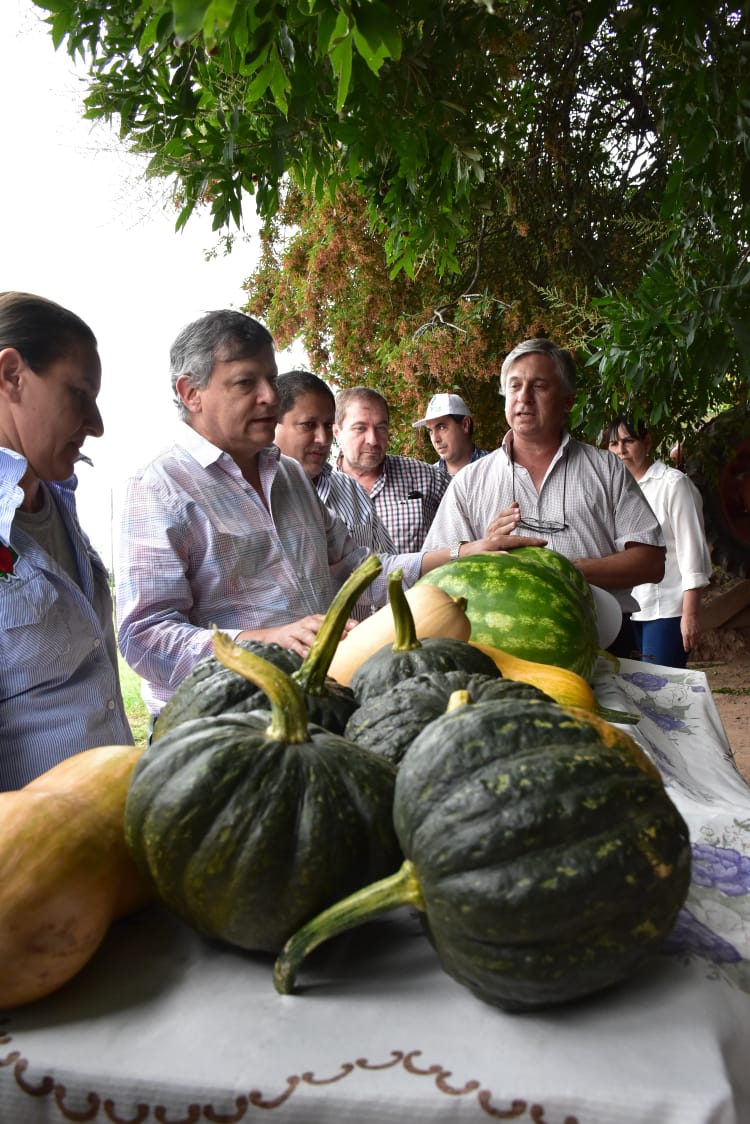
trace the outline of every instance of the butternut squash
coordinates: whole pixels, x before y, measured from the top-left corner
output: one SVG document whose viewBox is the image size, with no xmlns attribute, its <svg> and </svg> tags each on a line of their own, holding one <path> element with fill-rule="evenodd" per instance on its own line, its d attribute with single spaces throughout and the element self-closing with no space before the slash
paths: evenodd
<svg viewBox="0 0 750 1124">
<path fill-rule="evenodd" d="M 574 671 L 554 665 L 525 660 L 495 647 L 470 640 L 471 645 L 478 648 L 492 659 L 504 678 L 528 683 L 542 690 L 559 704 L 567 708 L 577 708 L 611 722 L 635 724 L 639 721 L 640 715 L 604 708 L 599 704 L 592 688 L 588 682 Z"/>
<path fill-rule="evenodd" d="M 80 799 L 67 793 L 17 791 L 0 793 L 0 1008 L 13 1008 L 56 991 L 83 967 L 103 940 L 113 915 L 117 887 L 112 877 L 110 854 L 114 831 Z"/>
<path fill-rule="evenodd" d="M 543 691 L 561 705 L 578 707 L 591 712 L 596 711 L 597 701 L 592 688 L 586 680 L 576 673 L 564 668 L 549 664 L 544 664 L 520 658 L 495 647 L 474 641 L 469 641 L 473 646 L 478 648 L 491 658 L 500 671 L 504 678 L 529 683 Z"/>
<path fill-rule="evenodd" d="M 463 597 L 453 597 L 438 587 L 429 585 L 413 587 L 404 592 L 413 616 L 418 638 L 435 637 L 450 637 L 466 641 L 470 637 L 471 625 L 465 611 L 466 601 Z M 347 687 L 355 671 L 372 655 L 386 645 L 395 643 L 395 629 L 392 609 L 389 603 L 357 626 L 340 641 L 329 667 L 329 675 Z"/>
<path fill-rule="evenodd" d="M 73 755 L 39 776 L 21 791 L 49 791 L 69 793 L 89 804 L 109 823 L 116 829 L 112 838 L 110 856 L 112 867 L 112 877 L 117 887 L 113 919 L 129 914 L 153 900 L 154 892 L 137 870 L 125 842 L 123 822 L 124 807 L 131 775 L 136 762 L 143 754 L 145 748 L 132 746 L 101 746 Z"/>
<path fill-rule="evenodd" d="M 89 960 L 102 941 L 112 921 L 152 901 L 153 890 L 138 873 L 126 847 L 124 835 L 124 807 L 132 770 L 143 749 L 126 746 L 107 746 L 82 752 L 64 761 L 19 790 L 0 793 L 0 1008 L 13 1008 L 50 994 L 71 979 Z"/>
</svg>

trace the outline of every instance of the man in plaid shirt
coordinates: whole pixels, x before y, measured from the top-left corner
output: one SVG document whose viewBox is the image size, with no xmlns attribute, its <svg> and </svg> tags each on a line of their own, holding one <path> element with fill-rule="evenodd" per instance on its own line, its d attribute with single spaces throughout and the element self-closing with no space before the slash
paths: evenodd
<svg viewBox="0 0 750 1124">
<path fill-rule="evenodd" d="M 450 481 L 448 474 L 436 473 L 430 464 L 413 458 L 388 454 L 389 414 L 387 402 L 377 391 L 365 386 L 356 386 L 337 394 L 334 433 L 340 449 L 336 469 L 355 478 L 368 494 L 376 513 L 386 528 L 398 553 L 409 553 L 419 551 L 435 516 L 441 499 Z"/>
</svg>

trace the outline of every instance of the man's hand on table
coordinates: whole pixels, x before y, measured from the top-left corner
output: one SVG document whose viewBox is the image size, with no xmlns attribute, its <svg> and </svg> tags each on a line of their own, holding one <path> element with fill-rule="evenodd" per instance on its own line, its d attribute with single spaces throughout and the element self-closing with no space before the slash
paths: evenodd
<svg viewBox="0 0 750 1124">
<path fill-rule="evenodd" d="M 277 644 L 284 648 L 294 651 L 304 659 L 307 655 L 322 624 L 324 618 L 323 614 L 311 614 L 299 620 L 277 627 L 255 630 L 248 630 L 241 633 L 236 637 L 237 641 L 253 639 Z M 358 622 L 350 618 L 346 622 L 342 635 L 342 639 Z"/>
</svg>

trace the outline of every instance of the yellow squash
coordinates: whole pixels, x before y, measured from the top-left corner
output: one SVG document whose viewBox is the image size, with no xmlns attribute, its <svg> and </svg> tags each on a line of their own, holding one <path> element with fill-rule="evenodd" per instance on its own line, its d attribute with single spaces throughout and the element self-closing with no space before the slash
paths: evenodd
<svg viewBox="0 0 750 1124">
<path fill-rule="evenodd" d="M 72 978 L 90 959 L 103 939 L 112 921 L 152 901 L 153 892 L 138 874 L 125 846 L 123 817 L 130 776 L 142 749 L 123 746 L 92 749 L 71 757 L 21 789 L 0 794 L 0 1009 L 16 1007 L 50 994 Z"/>
<path fill-rule="evenodd" d="M 641 715 L 603 707 L 599 704 L 591 686 L 584 678 L 569 669 L 522 659 L 504 651 L 482 643 L 471 641 L 469 642 L 492 658 L 504 678 L 528 683 L 542 690 L 561 706 L 587 711 L 610 723 L 637 724 Z"/>
<path fill-rule="evenodd" d="M 561 705 L 577 707 L 594 713 L 597 708 L 597 700 L 589 683 L 575 672 L 554 665 L 525 660 L 488 645 L 471 641 L 472 645 L 480 649 L 491 658 L 506 679 L 529 683 L 542 690 Z"/>
</svg>

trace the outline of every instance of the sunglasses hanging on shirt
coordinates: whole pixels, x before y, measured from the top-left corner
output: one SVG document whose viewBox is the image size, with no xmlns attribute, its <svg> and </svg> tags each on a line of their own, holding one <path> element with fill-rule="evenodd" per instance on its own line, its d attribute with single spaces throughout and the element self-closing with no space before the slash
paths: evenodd
<svg viewBox="0 0 750 1124">
<path fill-rule="evenodd" d="M 547 521 L 537 520 L 532 517 L 520 519 L 517 526 L 524 529 L 540 533 L 551 534 L 569 529 L 565 517 L 565 506 L 568 464 L 568 451 L 567 446 L 564 453 L 565 464 L 564 471 L 562 505 L 562 521 L 551 520 Z M 513 492 L 513 502 L 516 502 L 515 481 L 515 461 L 511 445 L 512 484 Z"/>
</svg>

